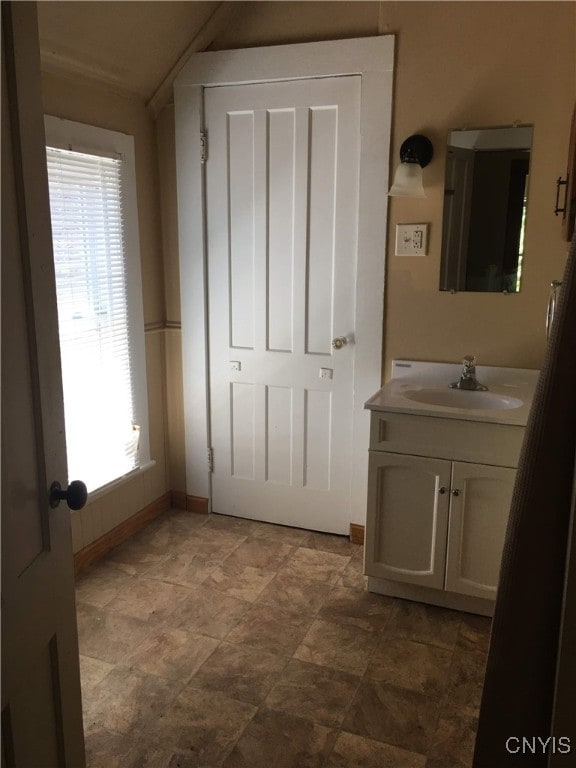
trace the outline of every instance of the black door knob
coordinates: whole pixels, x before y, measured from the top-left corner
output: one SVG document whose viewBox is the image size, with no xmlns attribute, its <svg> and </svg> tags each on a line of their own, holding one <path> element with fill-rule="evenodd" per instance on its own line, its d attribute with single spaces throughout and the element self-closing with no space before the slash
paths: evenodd
<svg viewBox="0 0 576 768">
<path fill-rule="evenodd" d="M 50 507 L 54 508 L 58 506 L 61 500 L 65 500 L 69 508 L 73 510 L 79 510 L 85 506 L 87 499 L 87 487 L 82 481 L 74 480 L 68 486 L 66 490 L 62 489 L 60 483 L 56 481 L 51 484 L 49 499 Z"/>
</svg>

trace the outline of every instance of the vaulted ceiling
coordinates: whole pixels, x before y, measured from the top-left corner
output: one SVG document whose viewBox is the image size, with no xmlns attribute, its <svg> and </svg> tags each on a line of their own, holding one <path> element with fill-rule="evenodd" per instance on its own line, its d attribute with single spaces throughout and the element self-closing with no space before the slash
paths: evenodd
<svg viewBox="0 0 576 768">
<path fill-rule="evenodd" d="M 46 72 L 94 79 L 118 92 L 128 92 L 144 99 L 156 115 L 172 97 L 172 86 L 175 76 L 193 53 L 230 44 L 230 32 L 241 28 L 243 32 L 238 39 L 242 47 L 326 39 L 326 25 L 329 18 L 330 39 L 370 35 L 378 28 L 379 2 L 336 2 L 307 0 L 303 2 L 230 0 L 220 2 L 197 0 L 37 0 L 42 69 Z M 301 5 L 306 5 L 306 33 L 299 21 Z"/>
<path fill-rule="evenodd" d="M 227 14 L 238 11 L 241 3 L 149 1 L 136 0 L 128 2 L 82 2 L 53 0 L 37 3 L 42 69 L 65 74 L 74 74 L 97 79 L 111 86 L 137 94 L 147 100 L 151 98 L 181 59 L 195 49 L 207 48 L 217 31 L 217 22 L 224 23 Z"/>
</svg>

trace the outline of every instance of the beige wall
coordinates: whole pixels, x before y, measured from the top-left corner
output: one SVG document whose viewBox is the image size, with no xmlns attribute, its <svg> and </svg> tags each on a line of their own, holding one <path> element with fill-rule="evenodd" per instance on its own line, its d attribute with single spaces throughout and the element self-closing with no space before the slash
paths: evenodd
<svg viewBox="0 0 576 768">
<path fill-rule="evenodd" d="M 390 204 L 388 245 L 382 243 L 382 258 L 386 258 L 383 379 L 389 374 L 389 363 L 394 357 L 454 361 L 473 351 L 484 364 L 539 367 L 546 347 L 543 320 L 550 280 L 562 276 L 566 250 L 553 209 L 556 177 L 565 172 L 570 118 L 576 88 L 575 37 L 576 4 L 569 2 L 369 2 L 256 2 L 245 6 L 244 16 L 210 46 L 217 49 L 385 34 L 396 35 L 396 63 L 392 126 L 392 162 L 395 167 L 400 144 L 409 133 L 424 132 L 434 141 L 435 158 L 424 173 L 428 196 L 425 200 L 393 199 Z M 501 125 L 518 121 L 535 124 L 523 286 L 520 295 L 452 294 L 438 291 L 443 201 L 444 145 L 448 130 L 455 127 Z M 45 74 L 44 83 L 46 112 L 130 133 L 135 136 L 144 292 L 145 322 L 180 323 L 180 313 L 173 107 L 167 107 L 154 124 L 141 99 L 123 97 L 93 83 Z M 153 454 L 159 463 L 150 492 L 135 489 L 130 509 L 162 489 L 185 490 L 185 462 L 183 429 L 181 335 L 177 328 L 147 335 Z M 394 227 L 399 222 L 430 222 L 429 256 L 414 259 L 393 256 Z M 104 513 L 108 525 L 114 514 Z"/>
<path fill-rule="evenodd" d="M 142 100 L 112 93 L 107 88 L 88 80 L 60 77 L 43 73 L 44 113 L 134 135 L 143 290 L 145 324 L 163 323 L 165 315 L 164 291 L 155 125 Z M 156 466 L 123 483 L 72 515 L 73 545 L 76 552 L 164 494 L 170 487 L 166 464 L 165 371 L 165 330 L 151 330 L 145 334 L 151 456 L 156 462 Z"/>
<path fill-rule="evenodd" d="M 390 208 L 388 253 L 393 253 L 395 223 L 415 221 L 431 222 L 429 257 L 418 259 L 389 256 L 387 268 L 385 334 L 386 376 L 391 358 L 403 356 L 416 359 L 456 361 L 467 353 L 476 353 L 481 363 L 536 368 L 541 365 L 545 347 L 544 318 L 550 280 L 562 277 L 568 245 L 561 239 L 560 221 L 553 213 L 556 178 L 566 171 L 570 121 L 575 92 L 575 4 L 569 3 L 465 3 L 383 3 L 382 30 L 398 34 L 396 81 L 394 105 L 393 155 L 396 159 L 402 139 L 413 132 L 425 131 L 435 143 L 435 158 L 425 172 L 428 197 L 420 202 L 395 198 Z M 445 139 L 449 128 L 512 124 L 516 121 L 534 124 L 534 134 L 522 290 L 516 295 L 469 293 L 452 294 L 438 291 L 441 246 Z"/>
<path fill-rule="evenodd" d="M 176 167 L 174 137 L 174 107 L 170 105 L 164 109 L 158 118 L 156 127 L 157 135 L 163 241 L 164 267 L 164 294 L 168 327 L 165 334 L 166 352 L 166 378 L 167 462 L 171 489 L 182 492 L 186 489 L 182 357 L 181 350 L 181 332 L 179 326 L 181 318 L 180 307 L 180 299 L 176 181 Z"/>
<path fill-rule="evenodd" d="M 570 119 L 576 91 L 576 63 L 575 58 L 576 4 L 571 2 L 399 2 L 368 3 L 348 2 L 257 2 L 249 5 L 243 17 L 210 47 L 220 49 L 392 33 L 396 38 L 396 59 L 392 125 L 392 164 L 396 166 L 400 144 L 410 133 L 423 132 L 432 139 L 436 155 L 425 172 L 426 200 L 393 199 L 390 204 L 388 244 L 382 244 L 382 258 L 386 258 L 383 379 L 389 378 L 390 361 L 395 357 L 458 362 L 465 354 L 474 353 L 483 364 L 536 368 L 541 365 L 545 348 L 544 318 L 550 280 L 562 277 L 568 245 L 562 240 L 560 221 L 553 213 L 556 177 L 566 172 Z M 439 292 L 439 280 L 446 135 L 455 127 L 500 126 L 518 121 L 535 125 L 522 289 L 518 295 Z M 169 106 L 158 119 L 158 136 L 163 182 L 164 260 L 168 319 L 179 320 L 178 259 L 175 207 L 173 108 Z M 428 222 L 430 226 L 429 256 L 417 258 L 393 256 L 395 223 Z M 180 423 L 171 440 L 172 487 L 184 489 L 184 442 Z M 172 343 L 166 366 L 177 377 L 181 369 L 180 345 Z M 177 378 L 168 385 L 174 411 L 182 412 Z"/>
</svg>

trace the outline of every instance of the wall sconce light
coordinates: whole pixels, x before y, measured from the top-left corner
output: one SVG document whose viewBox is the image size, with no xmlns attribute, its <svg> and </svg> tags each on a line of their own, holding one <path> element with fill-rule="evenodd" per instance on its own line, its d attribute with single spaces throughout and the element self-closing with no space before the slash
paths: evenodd
<svg viewBox="0 0 576 768">
<path fill-rule="evenodd" d="M 431 141 L 423 135 L 416 134 L 407 138 L 400 147 L 400 163 L 396 170 L 393 183 L 388 194 L 389 196 L 426 197 L 422 182 L 422 169 L 428 165 L 433 156 L 433 147 Z"/>
</svg>

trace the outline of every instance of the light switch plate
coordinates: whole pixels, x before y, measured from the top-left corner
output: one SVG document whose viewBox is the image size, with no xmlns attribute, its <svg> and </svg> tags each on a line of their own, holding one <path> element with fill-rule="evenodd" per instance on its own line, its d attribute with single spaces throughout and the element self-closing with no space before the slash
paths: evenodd
<svg viewBox="0 0 576 768">
<path fill-rule="evenodd" d="M 396 224 L 396 242 L 395 255 L 399 256 L 404 255 L 427 255 L 428 239 L 428 232 L 429 224 L 425 223 L 421 224 Z"/>
</svg>

